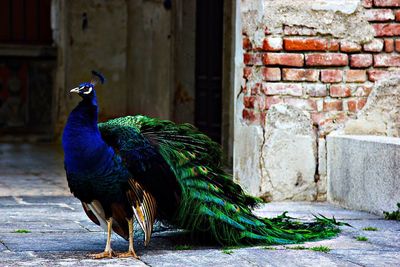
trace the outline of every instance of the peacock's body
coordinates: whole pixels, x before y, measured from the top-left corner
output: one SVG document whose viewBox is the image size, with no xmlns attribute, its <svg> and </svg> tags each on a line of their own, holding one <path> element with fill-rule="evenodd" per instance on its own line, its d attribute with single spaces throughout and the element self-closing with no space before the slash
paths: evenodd
<svg viewBox="0 0 400 267">
<path fill-rule="evenodd" d="M 219 145 L 189 124 L 178 125 L 168 121 L 142 116 L 130 116 L 114 119 L 104 123 L 97 124 L 98 108 L 93 81 L 82 85 L 70 91 L 80 94 L 83 99 L 70 114 L 63 135 L 63 146 L 65 153 L 65 166 L 69 186 L 73 194 L 82 201 L 83 208 L 90 219 L 108 230 L 108 237 L 105 253 L 96 254 L 98 258 L 113 256 L 109 239 L 112 230 L 130 242 L 129 251 L 121 256 L 136 256 L 133 247 L 133 218 L 137 219 L 145 234 L 145 245 L 149 242 L 155 218 L 165 220 L 176 226 L 205 236 L 224 245 L 257 244 L 282 244 L 302 242 L 334 236 L 338 231 L 335 221 L 322 217 L 311 223 L 298 223 L 283 215 L 273 219 L 260 218 L 254 215 L 251 210 L 260 200 L 244 193 L 240 186 L 232 181 L 232 177 L 224 172 L 221 167 L 221 153 Z M 103 77 L 94 72 L 97 79 L 103 81 Z"/>
</svg>

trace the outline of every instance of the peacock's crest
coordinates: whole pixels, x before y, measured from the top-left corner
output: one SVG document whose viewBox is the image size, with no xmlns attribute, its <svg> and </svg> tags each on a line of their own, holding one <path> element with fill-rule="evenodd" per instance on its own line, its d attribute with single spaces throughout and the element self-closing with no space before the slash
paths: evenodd
<svg viewBox="0 0 400 267">
<path fill-rule="evenodd" d="M 102 84 L 106 83 L 105 82 L 105 78 L 100 72 L 93 70 L 90 72 L 92 73 L 92 77 L 91 84 L 95 85 L 99 83 Z"/>
</svg>

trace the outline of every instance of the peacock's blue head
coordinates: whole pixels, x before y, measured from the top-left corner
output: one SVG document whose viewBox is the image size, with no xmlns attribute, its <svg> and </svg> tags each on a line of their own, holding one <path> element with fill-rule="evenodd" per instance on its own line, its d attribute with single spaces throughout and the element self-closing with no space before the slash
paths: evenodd
<svg viewBox="0 0 400 267">
<path fill-rule="evenodd" d="M 95 96 L 95 92 L 94 88 L 97 83 L 99 83 L 103 84 L 105 81 L 105 79 L 103 75 L 96 71 L 92 71 L 92 78 L 91 82 L 86 82 L 79 84 L 79 86 L 70 90 L 70 93 L 77 93 L 83 98 L 92 98 Z"/>
</svg>

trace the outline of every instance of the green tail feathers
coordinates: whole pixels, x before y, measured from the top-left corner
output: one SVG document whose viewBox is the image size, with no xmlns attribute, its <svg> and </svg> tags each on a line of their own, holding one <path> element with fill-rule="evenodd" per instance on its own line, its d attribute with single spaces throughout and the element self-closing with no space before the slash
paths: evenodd
<svg viewBox="0 0 400 267">
<path fill-rule="evenodd" d="M 167 162 L 181 185 L 182 193 L 179 211 L 176 215 L 173 223 L 179 227 L 209 236 L 223 245 L 268 244 L 281 244 L 296 243 L 333 237 L 339 232 L 338 226 L 343 224 L 333 218 L 329 219 L 321 215 L 315 217 L 315 221 L 306 223 L 297 221 L 289 217 L 285 213 L 275 218 L 270 219 L 258 217 L 252 213 L 251 209 L 262 201 L 257 198 L 245 194 L 241 187 L 232 181 L 232 176 L 225 173 L 221 167 L 221 153 L 220 146 L 189 124 L 177 125 L 171 122 L 142 116 L 128 117 L 132 124 L 147 138 L 158 147 L 158 151 Z"/>
</svg>

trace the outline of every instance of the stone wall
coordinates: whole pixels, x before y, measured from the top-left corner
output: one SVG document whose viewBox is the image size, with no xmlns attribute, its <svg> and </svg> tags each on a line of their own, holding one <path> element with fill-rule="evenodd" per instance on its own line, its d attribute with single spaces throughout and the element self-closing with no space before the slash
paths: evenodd
<svg viewBox="0 0 400 267">
<path fill-rule="evenodd" d="M 314 1 L 296 0 L 275 1 L 271 0 L 242 0 L 241 4 L 242 54 L 243 77 L 240 89 L 237 91 L 235 137 L 256 135 L 249 146 L 253 148 L 254 162 L 249 163 L 243 146 L 239 145 L 235 150 L 235 177 L 252 193 L 270 199 L 280 200 L 287 199 L 305 199 L 324 200 L 326 196 L 326 153 L 325 136 L 343 125 L 347 120 L 355 118 L 357 114 L 364 106 L 376 81 L 398 74 L 400 65 L 400 43 L 397 39 L 400 35 L 400 2 L 396 0 L 318 0 Z M 290 114 L 293 124 L 303 120 L 298 111 L 294 111 L 287 106 L 293 106 L 302 111 L 311 119 L 313 130 L 299 134 L 312 142 L 308 145 L 299 147 L 297 141 L 284 149 L 284 153 L 268 148 L 275 145 L 276 139 L 300 135 L 291 127 L 279 130 L 275 138 L 266 139 L 266 133 L 276 130 L 274 125 L 287 124 L 286 117 L 271 121 L 271 112 L 275 113 L 273 107 L 277 104 L 283 104 Z M 294 155 L 304 160 L 301 170 L 296 164 L 282 164 Z M 285 194 L 280 192 L 271 181 L 278 181 L 283 184 L 288 184 Z M 310 184 L 299 194 L 297 176 Z M 254 177 L 261 174 L 260 182 Z M 382 105 L 396 107 L 387 102 Z M 266 173 L 263 169 L 275 171 Z M 353 124 L 356 128 L 363 124 Z M 253 166 L 251 170 L 245 166 Z"/>
</svg>

